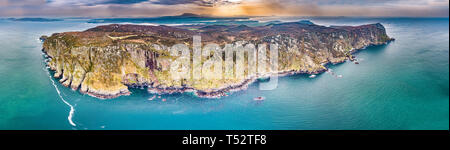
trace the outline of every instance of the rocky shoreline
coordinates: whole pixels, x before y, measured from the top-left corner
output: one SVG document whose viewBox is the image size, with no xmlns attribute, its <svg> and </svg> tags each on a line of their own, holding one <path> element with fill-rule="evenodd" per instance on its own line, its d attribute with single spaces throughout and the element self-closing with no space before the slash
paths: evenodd
<svg viewBox="0 0 450 150">
<path fill-rule="evenodd" d="M 384 27 L 380 24 L 374 24 L 358 26 L 340 26 L 326 27 L 313 24 L 306 24 L 299 22 L 274 24 L 259 27 L 237 26 L 188 26 L 196 30 L 183 27 L 151 26 L 131 25 L 111 25 L 101 26 L 81 32 L 56 33 L 49 37 L 43 35 L 40 39 L 44 42 L 42 51 L 48 58 L 47 64 L 50 70 L 55 71 L 54 77 L 58 79 L 63 86 L 68 87 L 75 91 L 102 99 L 110 99 L 132 94 L 128 88 L 146 87 L 150 93 L 163 94 L 183 93 L 188 92 L 203 98 L 220 98 L 233 92 L 247 89 L 249 85 L 261 78 L 266 78 L 270 75 L 283 76 L 298 74 L 307 74 L 314 75 L 328 71 L 326 64 L 335 64 L 342 63 L 348 60 L 358 63 L 353 54 L 369 46 L 386 44 L 394 39 L 387 36 Z M 242 80 L 236 80 L 229 82 L 211 80 L 205 81 L 188 80 L 183 83 L 176 83 L 167 76 L 171 76 L 167 72 L 171 57 L 167 54 L 168 48 L 163 45 L 170 45 L 179 42 L 192 46 L 188 41 L 192 41 L 192 36 L 199 34 L 208 42 L 217 43 L 232 43 L 236 41 L 243 41 L 259 43 L 271 43 L 281 46 L 279 53 L 281 59 L 278 71 L 261 76 L 255 76 Z M 287 33 L 285 29 L 291 29 Z"/>
<path fill-rule="evenodd" d="M 163 94 L 186 93 L 194 93 L 194 95 L 199 97 L 202 98 L 219 98 L 224 96 L 228 96 L 227 92 L 228 93 L 246 90 L 250 84 L 254 83 L 257 81 L 258 77 L 254 77 L 245 80 L 241 83 L 226 86 L 225 88 L 217 89 L 211 91 L 207 91 L 197 90 L 193 88 L 187 87 L 183 87 L 179 88 L 171 87 L 163 88 L 157 87 L 145 86 L 148 88 L 148 92 L 154 94 Z M 315 75 L 323 73 L 329 70 L 326 68 L 324 69 L 318 70 L 314 72 L 308 72 L 291 70 L 287 71 L 280 71 L 276 73 L 278 77 L 281 77 L 302 74 Z M 352 54 L 353 54 L 362 50 L 366 49 L 367 47 L 385 45 L 392 41 L 396 40 L 392 38 L 392 39 L 381 44 L 376 44 L 370 45 L 360 49 L 357 49 L 353 50 Z M 357 57 L 353 56 L 352 56 L 345 59 L 342 61 L 331 63 L 334 65 L 342 63 L 345 63 L 346 60 L 355 61 Z M 265 76 L 265 78 L 270 77 L 274 77 L 272 76 Z M 137 88 L 132 86 L 131 86 L 131 88 Z M 267 73 L 270 74 L 274 74 L 272 73 Z"/>
<path fill-rule="evenodd" d="M 43 54 L 46 61 L 47 68 L 51 71 L 53 71 L 55 72 L 52 78 L 59 79 L 58 82 L 62 84 L 65 87 L 70 88 L 74 91 L 76 91 L 80 88 L 79 92 L 83 94 L 86 94 L 93 97 L 101 99 L 111 99 L 116 98 L 122 96 L 127 96 L 131 94 L 131 92 L 127 89 L 123 89 L 119 91 L 95 91 L 87 90 L 89 89 L 83 87 L 71 86 L 66 82 L 64 82 L 68 80 L 67 78 L 63 78 L 63 73 L 57 73 L 56 70 L 58 70 L 47 63 L 50 62 L 46 60 L 48 60 L 54 59 L 50 56 L 42 49 Z M 43 39 L 41 36 L 41 40 L 46 40 L 44 39 Z"/>
</svg>

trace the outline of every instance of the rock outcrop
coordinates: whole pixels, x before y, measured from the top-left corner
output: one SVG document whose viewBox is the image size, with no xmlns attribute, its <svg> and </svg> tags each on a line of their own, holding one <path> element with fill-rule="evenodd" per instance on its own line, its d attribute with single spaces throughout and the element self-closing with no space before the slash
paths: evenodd
<svg viewBox="0 0 450 150">
<path fill-rule="evenodd" d="M 128 87 L 148 87 L 149 91 L 163 93 L 186 92 L 193 92 L 202 97 L 217 97 L 224 96 L 229 91 L 245 89 L 247 85 L 255 80 L 259 76 L 249 76 L 243 79 L 187 79 L 180 81 L 171 79 L 169 68 L 172 61 L 178 57 L 170 56 L 169 49 L 172 45 L 182 43 L 187 45 L 192 53 L 193 35 L 200 35 L 203 45 L 210 43 L 216 43 L 223 48 L 225 44 L 240 44 L 244 45 L 248 43 L 256 44 L 273 44 L 278 46 L 278 73 L 282 74 L 301 73 L 316 74 L 328 70 L 324 65 L 328 63 L 338 63 L 353 59 L 352 53 L 367 46 L 385 44 L 393 39 L 387 36 L 384 26 L 379 23 L 359 26 L 334 26 L 328 27 L 316 25 L 309 22 L 293 22 L 289 23 L 273 24 L 253 27 L 242 25 L 213 25 L 177 26 L 173 27 L 165 26 L 121 25 L 116 24 L 100 26 L 81 32 L 74 32 L 56 33 L 48 37 L 44 36 L 40 39 L 44 41 L 43 50 L 50 58 L 48 65 L 50 69 L 55 71 L 54 77 L 58 79 L 63 85 L 95 97 L 107 99 L 130 94 Z"/>
</svg>

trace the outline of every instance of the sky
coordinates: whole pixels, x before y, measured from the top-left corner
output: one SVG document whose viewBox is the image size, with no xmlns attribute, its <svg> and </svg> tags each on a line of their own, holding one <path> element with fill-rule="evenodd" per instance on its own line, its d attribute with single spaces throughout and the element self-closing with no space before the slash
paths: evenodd
<svg viewBox="0 0 450 150">
<path fill-rule="evenodd" d="M 178 15 L 184 13 L 192 13 L 216 16 L 315 16 L 381 16 L 394 17 L 398 16 L 411 17 L 449 17 L 449 0 L 0 0 L 0 17 L 144 17 L 167 16 Z"/>
</svg>

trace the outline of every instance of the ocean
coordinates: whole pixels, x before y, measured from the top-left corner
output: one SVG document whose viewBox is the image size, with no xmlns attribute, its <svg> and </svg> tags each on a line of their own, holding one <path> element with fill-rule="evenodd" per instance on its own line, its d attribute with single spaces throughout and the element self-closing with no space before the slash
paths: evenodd
<svg viewBox="0 0 450 150">
<path fill-rule="evenodd" d="M 255 18 L 234 18 L 230 19 L 218 18 L 201 19 L 197 18 L 185 20 L 177 18 L 167 19 L 135 19 L 131 18 L 111 19 L 91 19 L 69 18 L 53 21 L 16 21 L 9 19 L 0 19 L 0 130 L 45 130 L 49 129 L 62 130 L 135 130 L 139 129 L 158 130 L 214 129 L 229 130 L 251 129 L 298 130 L 427 130 L 435 129 L 449 130 L 449 18 L 371 18 L 349 17 L 257 17 Z M 160 99 L 147 100 L 154 95 L 149 93 L 144 89 L 132 89 L 132 95 L 106 100 L 100 100 L 64 87 L 51 77 L 52 73 L 46 68 L 39 37 L 57 32 L 80 31 L 99 25 L 113 23 L 161 24 L 168 25 L 193 24 L 244 24 L 253 26 L 280 22 L 298 21 L 306 19 L 320 25 L 359 25 L 379 22 L 385 26 L 388 34 L 397 40 L 386 45 L 369 47 L 354 55 L 359 59 L 359 66 L 350 62 L 329 66 L 336 74 L 344 75 L 340 79 L 324 72 L 315 78 L 308 78 L 308 75 L 295 75 L 278 78 L 278 88 L 270 91 L 259 91 L 258 82 L 251 84 L 247 90 L 233 93 L 229 96 L 218 99 L 206 99 L 187 94 L 162 95 Z M 265 101 L 254 101 L 257 96 L 265 97 Z"/>
</svg>

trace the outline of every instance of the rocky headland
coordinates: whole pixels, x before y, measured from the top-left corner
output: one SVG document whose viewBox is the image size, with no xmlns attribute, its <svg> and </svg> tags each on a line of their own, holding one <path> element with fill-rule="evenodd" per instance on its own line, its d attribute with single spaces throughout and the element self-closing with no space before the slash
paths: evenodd
<svg viewBox="0 0 450 150">
<path fill-rule="evenodd" d="M 95 27 L 81 32 L 72 32 L 56 33 L 48 37 L 42 36 L 44 53 L 49 57 L 48 66 L 55 71 L 54 77 L 65 86 L 97 98 L 107 99 L 130 94 L 129 88 L 140 87 L 148 87 L 149 92 L 162 93 L 193 92 L 200 97 L 211 98 L 225 96 L 231 91 L 242 90 L 261 76 L 249 76 L 243 79 L 199 79 L 191 78 L 180 81 L 171 79 L 169 68 L 172 61 L 178 57 L 170 56 L 169 48 L 173 45 L 182 43 L 188 46 L 192 54 L 193 36 L 197 35 L 201 36 L 202 44 L 215 43 L 222 47 L 226 44 L 239 42 L 241 44 L 273 44 L 278 46 L 278 70 L 273 74 L 286 75 L 298 73 L 317 74 L 328 70 L 324 65 L 330 63 L 334 64 L 354 59 L 353 53 L 368 46 L 385 44 L 393 40 L 386 33 L 384 26 L 378 23 L 358 26 L 336 26 L 326 27 L 303 21 L 251 27 L 243 25 L 201 25 L 179 26 L 159 26 L 125 25 L 114 24 Z M 185 76 L 193 76 L 192 73 Z"/>
</svg>

